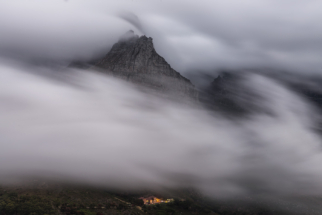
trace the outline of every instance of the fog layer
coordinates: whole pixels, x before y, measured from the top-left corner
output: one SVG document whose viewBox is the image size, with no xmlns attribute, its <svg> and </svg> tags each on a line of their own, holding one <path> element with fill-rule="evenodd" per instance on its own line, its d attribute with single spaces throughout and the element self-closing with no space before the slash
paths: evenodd
<svg viewBox="0 0 322 215">
<path fill-rule="evenodd" d="M 232 120 L 216 114 L 210 114 L 200 107 L 191 107 L 183 106 L 140 92 L 137 88 L 119 80 L 93 72 L 76 70 L 53 71 L 42 68 L 30 68 L 2 64 L 0 71 L 0 118 L 1 148 L 0 178 L 2 183 L 8 183 L 13 179 L 22 181 L 30 176 L 114 188 L 128 189 L 193 187 L 213 197 L 235 196 L 258 193 L 291 195 L 296 194 L 322 194 L 320 164 L 322 160 L 321 139 L 312 129 L 316 122 L 315 112 L 303 99 L 280 84 L 266 77 L 249 73 L 245 78 L 245 87 L 240 91 L 253 90 L 260 100 L 253 99 L 254 104 L 267 111 L 255 112 L 245 119 Z M 36 75 L 35 71 L 48 75 Z"/>
</svg>

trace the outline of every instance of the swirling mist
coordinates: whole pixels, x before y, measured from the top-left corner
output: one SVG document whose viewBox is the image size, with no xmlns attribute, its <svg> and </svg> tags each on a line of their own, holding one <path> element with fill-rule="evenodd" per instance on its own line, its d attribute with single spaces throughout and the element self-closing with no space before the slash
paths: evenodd
<svg viewBox="0 0 322 215">
<path fill-rule="evenodd" d="M 212 114 L 199 105 L 189 106 L 172 102 L 166 99 L 144 93 L 130 84 L 96 72 L 68 69 L 61 71 L 53 71 L 47 68 L 30 68 L 8 65 L 1 65 L 0 104 L 1 157 L 0 174 L 2 183 L 8 183 L 11 179 L 20 180 L 30 177 L 37 177 L 60 181 L 67 181 L 111 188 L 135 189 L 152 188 L 174 188 L 193 187 L 211 196 L 235 196 L 260 193 L 290 195 L 297 194 L 306 195 L 321 194 L 321 176 L 320 165 L 322 157 L 320 144 L 321 138 L 312 128 L 316 126 L 317 112 L 298 95 L 273 79 L 250 73 L 244 77 L 243 85 L 240 89 L 241 94 L 250 90 L 258 95 L 251 102 L 263 111 L 255 111 L 248 117 L 239 119 L 227 117 L 218 113 Z"/>
</svg>

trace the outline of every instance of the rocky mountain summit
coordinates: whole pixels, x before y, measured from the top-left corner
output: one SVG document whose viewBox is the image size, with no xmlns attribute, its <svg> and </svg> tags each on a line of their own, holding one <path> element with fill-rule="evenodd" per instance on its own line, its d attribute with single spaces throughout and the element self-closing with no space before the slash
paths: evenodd
<svg viewBox="0 0 322 215">
<path fill-rule="evenodd" d="M 109 53 L 94 66 L 98 67 L 107 73 L 110 73 L 114 76 L 122 78 L 134 83 L 149 87 L 149 88 L 158 92 L 162 92 L 168 95 L 176 95 L 182 97 L 187 97 L 197 99 L 198 95 L 194 85 L 186 78 L 172 68 L 166 61 L 166 60 L 157 53 L 153 45 L 153 38 L 144 36 L 139 37 L 131 30 L 121 37 L 117 43 L 113 45 L 113 46 Z"/>
</svg>

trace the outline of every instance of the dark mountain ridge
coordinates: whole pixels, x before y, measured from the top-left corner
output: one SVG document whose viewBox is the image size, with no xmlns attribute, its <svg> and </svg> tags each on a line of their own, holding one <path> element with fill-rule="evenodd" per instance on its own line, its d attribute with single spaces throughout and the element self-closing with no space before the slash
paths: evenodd
<svg viewBox="0 0 322 215">
<path fill-rule="evenodd" d="M 153 43 L 153 39 L 144 35 L 140 37 L 132 31 L 128 31 L 125 35 L 122 36 L 105 57 L 96 63 L 96 67 L 101 69 L 104 72 L 131 82 L 146 86 L 159 92 L 162 92 L 167 94 L 176 95 L 197 99 L 198 95 L 194 85 L 186 78 L 176 71 L 167 63 L 165 59 L 158 54 L 155 49 Z"/>
</svg>

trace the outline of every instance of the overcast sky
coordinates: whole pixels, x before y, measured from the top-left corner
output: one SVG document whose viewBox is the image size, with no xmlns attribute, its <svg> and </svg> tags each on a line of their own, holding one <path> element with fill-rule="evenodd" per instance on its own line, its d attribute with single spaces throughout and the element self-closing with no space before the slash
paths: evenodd
<svg viewBox="0 0 322 215">
<path fill-rule="evenodd" d="M 176 69 L 182 73 L 189 69 L 200 70 L 211 70 L 220 68 L 270 67 L 305 72 L 322 72 L 322 30 L 321 26 L 322 14 L 322 2 L 318 0 L 308 0 L 304 1 L 296 0 L 242 0 L 137 0 L 50 0 L 46 1 L 36 0 L 23 1 L 13 0 L 9 1 L 0 0 L 0 52 L 2 56 L 20 58 L 79 59 L 88 59 L 98 53 L 104 53 L 117 41 L 118 37 L 128 30 L 133 28 L 139 35 L 144 34 L 154 38 L 155 49 Z"/>
</svg>

